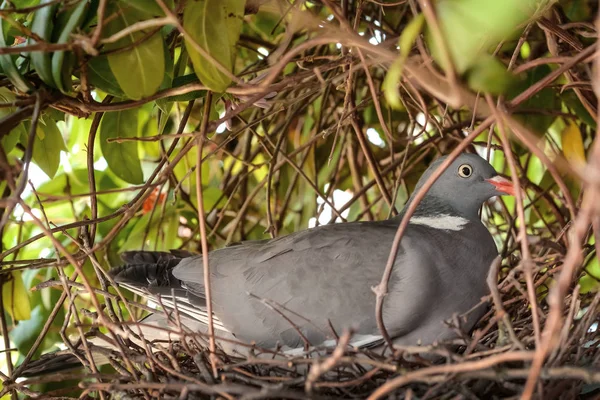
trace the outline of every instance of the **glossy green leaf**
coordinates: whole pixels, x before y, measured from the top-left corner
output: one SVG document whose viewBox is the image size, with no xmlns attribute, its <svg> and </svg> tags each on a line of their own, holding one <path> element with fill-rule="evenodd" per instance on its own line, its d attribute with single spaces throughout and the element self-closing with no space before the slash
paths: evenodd
<svg viewBox="0 0 600 400">
<path fill-rule="evenodd" d="M 42 0 L 39 4 L 49 4 L 36 10 L 34 14 L 32 23 L 31 30 L 42 39 L 47 42 L 51 41 L 51 36 L 54 25 L 54 17 L 58 4 L 49 0 Z M 51 60 L 51 53 L 46 51 L 34 51 L 28 54 L 32 64 L 41 79 L 48 85 L 55 87 L 55 83 L 52 75 Z M 38 43 L 35 39 L 30 38 L 27 43 L 31 45 Z"/>
<path fill-rule="evenodd" d="M 173 102 L 166 98 L 156 100 L 156 106 L 160 109 L 159 118 L 159 123 L 158 134 L 163 134 L 164 129 L 169 119 L 169 114 L 173 106 Z M 168 50 L 165 45 L 164 49 L 165 67 L 165 75 L 162 83 L 160 87 L 161 91 L 162 90 L 171 88 L 173 82 L 174 74 L 174 62 Z"/>
<path fill-rule="evenodd" d="M 563 11 L 566 16 L 571 22 L 582 21 L 586 20 L 593 12 L 590 6 L 593 2 L 586 0 L 562 0 L 561 3 Z"/>
<path fill-rule="evenodd" d="M 123 8 L 131 8 L 136 10 L 137 12 L 145 14 L 149 17 L 164 17 L 165 13 L 159 5 L 155 0 L 119 0 Z M 164 2 L 169 9 L 173 11 L 174 5 L 173 0 L 166 0 Z"/>
<path fill-rule="evenodd" d="M 556 118 L 551 111 L 560 111 L 561 106 L 561 102 L 556 91 L 550 87 L 546 87 L 519 105 L 514 112 L 516 118 L 535 133 L 540 136 L 544 135 Z M 530 70 L 523 81 L 517 83 L 509 91 L 508 98 L 512 98 L 519 94 L 535 83 L 542 79 L 552 71 L 547 65 L 541 65 Z"/>
<path fill-rule="evenodd" d="M 107 56 L 98 56 L 91 59 L 87 66 L 87 75 L 89 83 L 93 86 L 107 93 L 116 97 L 125 97 L 125 94 L 118 84 L 109 64 Z"/>
<path fill-rule="evenodd" d="M 0 87 L 0 103 L 10 103 L 15 101 L 16 97 L 14 93 L 7 88 L 5 87 Z M 9 114 L 14 111 L 14 107 L 0 107 L 0 117 L 3 117 Z"/>
<path fill-rule="evenodd" d="M 495 58 L 489 55 L 483 55 L 476 63 L 472 65 L 468 72 L 468 83 L 471 88 L 476 91 L 480 91 L 485 93 L 498 94 L 504 93 L 516 81 L 514 75 L 507 71 L 507 67 Z"/>
<path fill-rule="evenodd" d="M 197 90 L 198 91 L 193 91 L 180 95 L 170 96 L 166 99 L 169 101 L 188 101 L 204 97 L 206 95 L 206 91 L 202 90 L 203 91 Z M 172 83 L 172 87 L 175 88 L 181 87 L 190 84 L 195 83 L 199 83 L 198 77 L 194 74 L 189 74 L 183 76 L 175 77 Z"/>
<path fill-rule="evenodd" d="M 585 150 L 580 130 L 577 124 L 570 120 L 566 121 L 566 126 L 562 133 L 562 146 L 565 157 L 572 165 L 577 166 L 577 165 L 581 166 L 585 165 L 586 161 Z"/>
<path fill-rule="evenodd" d="M 542 13 L 548 6 L 552 4 L 553 0 L 442 0 L 435 3 L 436 13 L 445 44 L 456 71 L 462 74 L 479 61 L 481 54 L 489 54 L 498 43 L 509 38 L 525 28 L 527 21 Z M 430 30 L 426 34 L 426 38 L 434 58 L 439 64 L 445 67 L 439 44 L 435 40 L 432 34 Z"/>
<path fill-rule="evenodd" d="M 161 251 L 167 251 L 175 247 L 175 241 L 177 238 L 177 228 L 179 224 L 179 220 L 176 209 L 172 207 L 168 207 L 164 215 L 161 215 L 160 209 L 152 213 L 147 213 L 140 218 L 138 220 L 128 236 L 129 238 L 118 251 L 123 252 L 129 250 L 138 250 L 143 249 Z"/>
<path fill-rule="evenodd" d="M 25 124 L 21 123 L 10 132 L 6 135 L 3 136 L 0 142 L 4 150 L 7 155 L 13 149 L 18 142 L 21 136 L 24 132 L 24 125 Z M 16 100 L 16 96 L 8 88 L 2 87 L 0 90 L 0 103 L 4 104 L 13 102 Z M 5 117 L 9 115 L 15 111 L 15 107 L 0 107 L 0 119 Z"/>
<path fill-rule="evenodd" d="M 21 321 L 30 319 L 31 313 L 31 308 L 27 289 L 25 288 L 20 271 L 13 271 L 8 278 L 4 282 L 2 286 L 2 297 L 4 308 L 11 316 L 13 320 Z"/>
<path fill-rule="evenodd" d="M 230 78 L 216 66 L 215 62 L 219 63 L 225 70 L 232 72 L 235 47 L 239 37 L 243 20 L 245 0 L 188 0 L 184 12 L 183 25 L 189 36 L 186 40 L 186 48 L 193 63 L 194 69 L 203 84 L 216 92 L 223 92 L 231 82 Z M 215 61 L 205 58 L 197 49 L 194 43 L 207 52 Z"/>
<path fill-rule="evenodd" d="M 207 212 L 211 210 L 215 207 L 219 207 L 223 206 L 226 202 L 227 198 L 223 196 L 223 192 L 216 186 L 209 186 L 204 188 L 202 194 L 204 208 Z M 192 194 L 192 200 L 196 205 L 197 201 L 197 198 L 195 194 L 195 188 Z"/>
<path fill-rule="evenodd" d="M 34 143 L 32 159 L 51 179 L 55 175 L 60 163 L 60 151 L 67 151 L 61 132 L 52 118 L 38 121 Z"/>
<path fill-rule="evenodd" d="M 75 61 L 73 52 L 57 51 L 52 56 L 52 74 L 53 80 L 57 87 L 64 92 L 69 92 L 72 88 L 72 72 Z M 75 29 L 78 29 L 85 19 L 89 5 L 89 0 L 82 0 L 75 7 L 63 13 L 62 18 L 56 29 L 59 33 L 55 43 L 67 43 Z"/>
<path fill-rule="evenodd" d="M 5 152 L 8 153 L 13 150 L 19 141 L 23 136 L 27 134 L 27 131 L 25 127 L 25 123 L 20 123 L 17 127 L 13 128 L 10 133 L 2 138 L 1 143 Z"/>
<path fill-rule="evenodd" d="M 44 183 L 37 188 L 37 192 L 42 200 L 46 199 L 46 195 L 56 195 L 62 193 L 76 195 L 90 192 L 88 173 L 86 168 L 78 168 L 68 172 L 62 172 L 55 176 L 54 179 Z M 95 171 L 96 180 L 96 184 L 103 189 L 112 189 L 118 187 L 105 171 Z"/>
<path fill-rule="evenodd" d="M 14 4 L 16 8 L 25 8 L 35 6 L 39 4 L 40 0 L 13 0 L 10 2 Z"/>
<path fill-rule="evenodd" d="M 405 12 L 401 7 L 386 7 L 383 18 L 386 23 L 395 28 L 398 26 L 404 16 Z"/>
<path fill-rule="evenodd" d="M 595 120 L 583 105 L 581 101 L 573 91 L 568 91 L 561 94 L 561 97 L 565 105 L 574 112 L 577 117 L 579 118 L 586 124 L 595 130 L 597 125 Z"/>
<path fill-rule="evenodd" d="M 120 143 L 114 142 L 108 142 L 108 139 L 119 138 L 129 138 L 134 137 L 137 133 L 137 110 L 124 110 L 126 111 L 112 112 L 104 114 L 100 128 L 100 141 L 102 152 L 111 171 L 120 178 L 130 183 L 138 184 L 143 182 L 143 174 L 140 160 L 138 154 L 138 143 L 129 141 Z"/>
<path fill-rule="evenodd" d="M 27 92 L 31 87 L 27 81 L 23 77 L 17 67 L 15 61 L 17 57 L 16 55 L 6 54 L 2 54 L 0 57 L 0 65 L 2 72 L 11 82 L 16 88 L 23 92 Z M 4 18 L 0 18 L 0 47 L 10 47 L 7 36 L 5 33 L 5 26 L 7 23 Z M 8 8 L 12 5 L 6 0 L 0 5 L 0 9 Z M 10 16 L 6 17 L 10 19 Z"/>
<path fill-rule="evenodd" d="M 579 283 L 581 286 L 581 293 L 583 294 L 591 292 L 596 292 L 600 287 L 600 261 L 598 256 L 591 258 L 589 262 L 585 268 L 586 273 L 580 278 Z"/>
<path fill-rule="evenodd" d="M 44 309 L 42 305 L 38 303 L 31 311 L 30 318 L 17 324 L 10 333 L 11 340 L 22 354 L 26 354 L 38 337 L 44 325 L 48 318 L 48 314 Z"/>
<path fill-rule="evenodd" d="M 164 79 L 165 66 L 163 57 L 156 57 L 163 54 L 163 39 L 160 31 L 147 38 L 146 37 L 152 30 L 134 32 L 115 42 L 105 45 L 107 51 L 114 51 L 107 55 L 110 68 L 120 87 L 128 98 L 137 99 L 150 96 L 156 92 Z M 145 20 L 145 16 L 133 8 L 125 7 L 120 2 L 112 4 L 110 11 L 116 13 L 116 17 L 108 23 L 105 29 L 105 37 L 121 31 L 140 21 Z"/>
</svg>

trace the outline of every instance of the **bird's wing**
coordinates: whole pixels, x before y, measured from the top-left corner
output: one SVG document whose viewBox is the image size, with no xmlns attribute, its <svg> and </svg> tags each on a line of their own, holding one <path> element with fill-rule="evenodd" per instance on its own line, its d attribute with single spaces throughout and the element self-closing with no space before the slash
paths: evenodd
<svg viewBox="0 0 600 400">
<path fill-rule="evenodd" d="M 321 344 L 335 335 L 329 324 L 340 334 L 342 329 L 353 327 L 360 335 L 373 335 L 373 341 L 378 333 L 375 317 L 375 296 L 371 288 L 380 282 L 398 225 L 387 222 L 367 223 L 362 222 L 326 226 L 293 234 L 264 243 L 243 245 L 210 252 L 212 299 L 215 313 L 227 328 L 243 340 L 254 340 L 262 347 L 273 347 L 279 343 L 292 347 L 301 347 L 305 338 L 313 345 Z M 390 293 L 399 294 L 401 306 L 386 300 L 384 318 L 387 328 L 395 334 L 402 334 L 413 329 L 427 313 L 427 302 L 436 286 L 428 283 L 430 264 L 427 251 L 416 251 L 427 244 L 413 237 L 410 227 L 402 242 L 390 284 Z M 182 260 L 172 273 L 193 293 L 200 296 L 204 294 L 201 256 Z"/>
</svg>

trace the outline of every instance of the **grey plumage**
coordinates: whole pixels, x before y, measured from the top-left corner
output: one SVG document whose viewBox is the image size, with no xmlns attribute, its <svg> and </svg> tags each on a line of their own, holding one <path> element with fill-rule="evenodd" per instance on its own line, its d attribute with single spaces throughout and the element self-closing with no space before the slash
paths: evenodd
<svg viewBox="0 0 600 400">
<path fill-rule="evenodd" d="M 385 221 L 325 225 L 270 240 L 244 242 L 209 253 L 213 309 L 218 328 L 232 333 L 237 338 L 269 349 L 281 344 L 291 348 L 303 346 L 303 340 L 298 331 L 314 345 L 319 345 L 334 337 L 329 324 L 338 332 L 347 327 L 354 327 L 358 335 L 372 335 L 372 343 L 380 340 L 375 318 L 375 296 L 371 289 L 381 278 L 402 213 L 398 216 Z M 490 197 L 510 191 L 507 182 L 499 180 L 493 168 L 477 155 L 463 154 L 456 159 L 432 187 L 419 205 L 403 238 L 395 263 L 383 312 L 385 324 L 395 343 L 405 345 L 428 343 L 449 337 L 453 334 L 442 322 L 456 313 L 465 313 L 478 303 L 487 292 L 486 277 L 489 267 L 497 252 L 493 239 L 478 217 L 478 211 L 482 203 Z M 160 295 L 167 300 L 173 289 L 178 308 L 191 318 L 206 320 L 202 256 L 183 257 L 167 253 L 128 252 L 125 256 L 126 265 L 112 271 L 115 281 L 143 293 Z M 418 189 L 445 158 L 440 158 L 430 166 L 418 183 Z M 471 313 L 465 328 L 470 329 L 484 309 Z"/>
</svg>

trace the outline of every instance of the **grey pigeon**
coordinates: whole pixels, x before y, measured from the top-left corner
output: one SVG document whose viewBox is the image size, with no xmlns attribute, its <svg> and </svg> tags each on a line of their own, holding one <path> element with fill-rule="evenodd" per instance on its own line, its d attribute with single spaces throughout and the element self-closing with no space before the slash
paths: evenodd
<svg viewBox="0 0 600 400">
<path fill-rule="evenodd" d="M 307 340 L 313 346 L 335 343 L 332 328 L 339 333 L 345 328 L 354 327 L 354 345 L 365 346 L 382 343 L 375 316 L 375 296 L 371 288 L 380 282 L 403 211 L 389 220 L 325 225 L 269 240 L 245 242 L 209 252 L 214 318 L 218 333 L 228 333 L 239 340 L 265 348 L 302 348 Z M 512 183 L 499 176 L 490 164 L 476 154 L 461 154 L 433 185 L 417 208 L 403 237 L 396 259 L 383 309 L 384 323 L 394 343 L 402 345 L 426 344 L 451 337 L 453 333 L 443 322 L 457 313 L 462 315 L 478 304 L 487 291 L 486 277 L 497 250 L 491 235 L 481 221 L 478 212 L 483 202 L 493 196 L 512 193 Z M 143 294 L 161 295 L 162 303 L 173 308 L 173 301 L 185 316 L 203 323 L 207 321 L 202 256 L 175 253 L 127 252 L 122 255 L 126 265 L 110 271 L 116 282 Z M 416 185 L 419 189 L 446 157 L 440 157 L 428 168 Z M 485 309 L 481 308 L 470 314 L 464 328 L 470 330 Z"/>
<path fill-rule="evenodd" d="M 215 332 L 219 345 L 226 351 L 241 352 L 231 341 L 250 343 L 264 349 L 276 348 L 291 355 L 302 354 L 307 341 L 313 346 L 335 346 L 333 327 L 337 334 L 350 327 L 355 331 L 351 344 L 357 347 L 373 347 L 383 344 L 375 319 L 375 295 L 371 288 L 381 280 L 395 234 L 406 208 L 399 215 L 385 221 L 325 225 L 269 240 L 241 242 L 209 253 Z M 489 163 L 475 154 L 461 154 L 445 171 L 432 186 L 414 213 L 400 244 L 383 309 L 384 323 L 395 344 L 402 345 L 428 344 L 453 337 L 455 333 L 443 323 L 455 314 L 464 314 L 476 306 L 487 292 L 486 277 L 497 250 L 491 235 L 479 218 L 478 212 L 482 204 L 493 195 L 514 194 L 511 182 L 499 176 Z M 126 264 L 110 271 L 118 284 L 146 297 L 155 297 L 156 302 L 170 309 L 176 308 L 180 315 L 179 322 L 190 332 L 207 333 L 207 322 L 202 256 L 180 251 L 166 252 L 133 251 L 121 254 Z M 175 326 L 164 314 L 156 312 L 144 320 L 143 334 L 147 340 L 162 339 L 167 328 Z M 446 158 L 441 156 L 428 168 L 418 182 L 415 193 Z M 463 329 L 470 330 L 486 308 L 480 307 L 470 313 Z M 32 365 L 23 375 L 34 375 L 52 370 L 47 364 Z M 177 335 L 172 335 L 168 339 L 178 339 Z"/>
</svg>

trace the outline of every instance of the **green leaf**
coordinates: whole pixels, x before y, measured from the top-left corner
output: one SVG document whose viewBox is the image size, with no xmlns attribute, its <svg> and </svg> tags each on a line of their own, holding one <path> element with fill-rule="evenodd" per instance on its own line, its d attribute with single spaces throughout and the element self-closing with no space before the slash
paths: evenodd
<svg viewBox="0 0 600 400">
<path fill-rule="evenodd" d="M 138 250 L 142 249 L 160 251 L 167 251 L 175 247 L 175 240 L 177 237 L 177 229 L 179 224 L 179 220 L 177 210 L 172 207 L 167 207 L 164 215 L 158 210 L 153 213 L 148 213 L 139 218 L 135 225 L 128 236 L 129 238 L 118 251 L 123 252 L 129 250 Z"/>
<path fill-rule="evenodd" d="M 561 98 L 566 106 L 574 112 L 576 116 L 582 120 L 586 124 L 594 130 L 596 129 L 597 124 L 595 120 L 583 105 L 581 101 L 573 91 L 569 91 L 561 94 Z"/>
<path fill-rule="evenodd" d="M 17 130 L 18 129 L 13 129 L 10 133 L 2 137 L 2 138 L 0 142 L 5 153 L 9 153 L 14 149 L 16 145 L 19 141 L 19 139 L 21 136 L 22 132 Z M 21 123 L 18 127 L 22 127 Z"/>
<path fill-rule="evenodd" d="M 54 15 L 58 5 L 55 3 L 51 3 L 50 0 L 42 0 L 40 4 L 50 3 L 46 6 L 42 7 L 35 11 L 31 27 L 31 31 L 37 35 L 43 40 L 47 42 L 51 41 L 51 36 L 54 25 Z M 55 88 L 55 83 L 53 79 L 51 67 L 51 53 L 44 51 L 34 51 L 29 53 L 32 66 L 33 66 L 41 79 L 47 84 Z M 37 41 L 29 37 L 28 44 L 32 45 L 38 42 Z"/>
<path fill-rule="evenodd" d="M 145 14 L 149 17 L 164 17 L 165 14 L 162 9 L 155 0 L 120 0 L 121 5 L 123 8 L 128 7 L 136 10 L 137 12 Z M 173 0 L 166 0 L 164 2 L 169 9 L 173 10 L 174 6 Z"/>
<path fill-rule="evenodd" d="M 591 292 L 596 292 L 600 287 L 600 265 L 599 256 L 597 255 L 591 258 L 588 264 L 585 268 L 586 273 L 580 278 L 579 283 L 581 286 L 581 293 L 583 294 Z"/>
<path fill-rule="evenodd" d="M 17 57 L 16 55 L 6 54 L 2 54 L 0 57 L 0 66 L 3 73 L 17 89 L 23 92 L 27 92 L 31 88 L 28 82 L 23 77 L 17 67 L 15 61 Z M 11 47 L 7 41 L 8 36 L 5 32 L 5 27 L 7 23 L 4 18 L 0 18 L 0 48 L 5 47 Z M 12 5 L 7 1 L 3 1 L 0 7 L 0 9 L 8 8 Z M 5 17 L 10 19 L 10 16 Z"/>
<path fill-rule="evenodd" d="M 10 277 L 6 280 L 2 286 L 2 297 L 4 308 L 11 316 L 13 320 L 18 321 L 28 320 L 31 316 L 31 308 L 28 293 L 23 282 L 20 271 L 12 271 Z"/>
<path fill-rule="evenodd" d="M 516 118 L 535 133 L 542 137 L 545 133 L 557 117 L 548 111 L 560 111 L 561 107 L 561 102 L 555 90 L 550 87 L 546 87 L 519 105 L 514 112 Z M 542 79 L 552 71 L 547 65 L 541 65 L 528 71 L 526 79 L 515 84 L 509 91 L 507 97 L 511 99 L 525 90 L 535 83 Z"/>
<path fill-rule="evenodd" d="M 177 101 L 182 101 L 180 102 L 189 101 L 203 97 L 206 95 L 206 91 L 202 90 L 198 90 L 196 91 L 192 91 L 181 95 L 171 96 L 167 97 L 166 100 L 174 102 Z M 182 76 L 175 77 L 172 83 L 172 88 L 180 87 L 188 84 L 195 83 L 199 83 L 198 78 L 195 74 L 190 74 Z"/>
<path fill-rule="evenodd" d="M 169 118 L 169 114 L 173 106 L 173 102 L 166 98 L 156 100 L 156 106 L 160 109 L 159 118 L 159 125 L 158 134 L 163 134 L 164 129 Z M 171 88 L 173 80 L 174 70 L 174 62 L 166 46 L 164 48 L 165 65 L 166 65 L 165 75 L 162 83 L 160 87 L 161 90 Z"/>
<path fill-rule="evenodd" d="M 392 28 L 397 28 L 406 12 L 399 7 L 386 7 L 383 18 L 385 22 L 387 22 Z"/>
<path fill-rule="evenodd" d="M 33 153 L 32 157 L 34 162 L 47 174 L 49 178 L 53 178 L 57 171 L 60 163 L 60 152 L 67 149 L 60 131 L 53 119 L 48 119 L 44 120 L 40 119 L 37 126 L 35 139 L 33 145 Z"/>
<path fill-rule="evenodd" d="M 100 140 L 102 152 L 111 171 L 120 178 L 132 184 L 139 184 L 143 182 L 143 174 L 140 160 L 138 154 L 138 147 L 137 142 L 125 142 L 119 143 L 106 141 L 112 138 L 128 138 L 135 137 L 137 130 L 137 111 L 136 109 L 108 113 L 104 114 L 100 128 Z"/>
<path fill-rule="evenodd" d="M 592 12 L 590 5 L 593 3 L 586 0 L 562 0 L 561 3 L 564 13 L 569 20 L 573 22 L 580 21 L 584 21 L 588 19 Z"/>
<path fill-rule="evenodd" d="M 163 81 L 165 72 L 164 57 L 156 57 L 163 54 L 164 42 L 160 31 L 147 38 L 151 30 L 145 30 L 132 33 L 114 43 L 107 44 L 105 49 L 113 52 L 108 55 L 108 61 L 110 68 L 122 90 L 128 98 L 137 99 L 150 96 L 156 92 Z M 108 23 L 105 29 L 105 36 L 109 36 L 125 29 L 138 22 L 146 19 L 144 15 L 129 7 L 125 7 L 119 2 L 110 7 L 111 12 L 116 13 L 116 17 Z"/>
<path fill-rule="evenodd" d="M 209 186 L 203 189 L 202 197 L 204 202 L 203 204 L 206 211 L 211 210 L 215 207 L 219 207 L 223 206 L 226 202 L 226 198 L 223 193 L 218 187 L 214 186 Z M 197 203 L 196 197 L 194 192 L 192 195 L 192 200 Z"/>
<path fill-rule="evenodd" d="M 38 5 L 40 2 L 40 0 L 12 0 L 11 3 L 13 3 L 16 9 L 17 8 L 26 8 Z"/>
<path fill-rule="evenodd" d="M 64 193 L 67 194 L 78 195 L 88 193 L 90 189 L 89 184 L 88 172 L 86 168 L 76 168 L 69 172 L 62 172 L 57 175 L 51 180 L 44 183 L 37 188 L 37 191 L 41 199 L 44 200 L 46 195 L 55 195 Z M 104 171 L 95 171 L 96 181 L 97 187 L 101 188 L 102 190 L 113 189 L 118 187 Z"/>
<path fill-rule="evenodd" d="M 183 25 L 189 36 L 185 40 L 186 47 L 193 64 L 196 73 L 204 85 L 216 92 L 223 92 L 231 82 L 230 78 L 217 67 L 214 62 L 201 55 L 194 44 L 195 43 L 208 53 L 211 57 L 228 71 L 232 72 L 236 44 L 239 38 L 243 19 L 245 0 L 188 0 L 184 10 Z"/>
<path fill-rule="evenodd" d="M 21 123 L 11 130 L 7 135 L 3 136 L 0 142 L 4 150 L 7 154 L 15 147 L 24 131 L 24 125 L 25 124 Z M 16 100 L 16 96 L 8 89 L 3 86 L 0 90 L 0 103 L 4 104 L 13 102 Z M 0 107 L 0 119 L 7 116 L 15 111 L 15 107 Z"/>
<path fill-rule="evenodd" d="M 30 318 L 21 322 L 13 328 L 9 336 L 21 354 L 26 354 L 34 343 L 43 328 L 44 324 L 48 319 L 48 315 L 41 304 L 37 304 L 31 312 Z"/>
<path fill-rule="evenodd" d="M 553 2 L 553 0 L 447 0 L 436 2 L 436 12 L 442 35 L 456 71 L 461 74 L 477 63 L 482 54 L 488 54 L 500 41 L 505 40 L 516 34 L 526 26 L 526 22 L 545 11 Z M 426 38 L 433 57 L 442 67 L 446 68 L 438 45 L 430 30 L 426 33 Z"/>
<path fill-rule="evenodd" d="M 60 32 L 55 42 L 60 44 L 67 43 L 71 35 L 75 29 L 79 28 L 84 21 L 90 4 L 88 0 L 83 0 L 73 8 L 63 13 L 59 16 L 59 22 L 55 30 Z M 72 72 L 75 61 L 73 52 L 57 51 L 52 56 L 52 74 L 53 80 L 58 88 L 63 92 L 69 92 L 72 88 Z"/>
<path fill-rule="evenodd" d="M 507 71 L 507 67 L 494 57 L 490 55 L 484 55 L 468 70 L 468 83 L 471 88 L 477 91 L 494 94 L 502 94 L 516 81 L 514 75 Z"/>
<path fill-rule="evenodd" d="M 10 103 L 15 101 L 16 97 L 14 93 L 7 88 L 5 87 L 0 87 L 0 102 L 3 103 Z M 14 107 L 0 107 L 0 117 L 3 117 L 13 112 L 14 111 Z"/>
<path fill-rule="evenodd" d="M 125 97 L 125 94 L 119 85 L 117 84 L 115 76 L 110 68 L 107 56 L 99 56 L 91 59 L 87 66 L 87 74 L 90 84 L 99 89 L 107 93 L 116 97 Z"/>
<path fill-rule="evenodd" d="M 419 14 L 404 29 L 399 39 L 400 56 L 395 60 L 387 73 L 383 83 L 383 89 L 386 100 L 390 106 L 396 109 L 403 108 L 399 95 L 397 87 L 400 81 L 404 64 L 409 54 L 412 47 L 423 27 L 425 20 L 423 14 Z"/>
<path fill-rule="evenodd" d="M 563 153 L 571 165 L 576 166 L 584 166 L 586 162 L 585 150 L 579 126 L 574 122 L 567 119 L 565 128 L 562 132 L 562 143 Z"/>
</svg>

